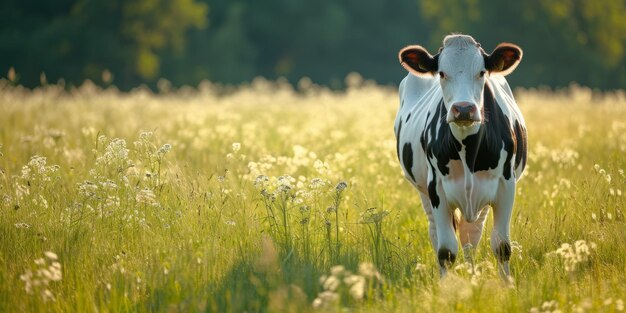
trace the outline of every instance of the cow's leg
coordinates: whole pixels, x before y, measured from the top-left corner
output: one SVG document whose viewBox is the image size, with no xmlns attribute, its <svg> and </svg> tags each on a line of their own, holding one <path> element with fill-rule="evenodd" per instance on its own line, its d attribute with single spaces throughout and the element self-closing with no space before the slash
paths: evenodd
<svg viewBox="0 0 626 313">
<path fill-rule="evenodd" d="M 428 220 L 429 226 L 429 234 L 431 242 L 432 247 L 437 254 L 437 237 L 436 226 L 434 218 L 432 211 L 432 205 L 428 195 L 421 191 L 419 192 L 423 208 L 426 214 Z"/>
<path fill-rule="evenodd" d="M 476 221 L 472 222 L 467 222 L 462 218 L 459 223 L 459 234 L 461 245 L 463 249 L 465 261 L 473 264 L 473 253 L 475 249 L 478 245 L 480 241 L 482 234 L 486 218 L 489 212 L 489 206 L 485 206 L 480 213 Z"/>
<path fill-rule="evenodd" d="M 449 207 L 445 199 L 442 188 L 438 186 L 437 191 L 438 192 L 440 201 L 437 207 L 433 206 L 433 216 L 436 227 L 437 245 L 437 256 L 440 267 L 440 274 L 443 278 L 446 272 L 446 268 L 451 266 L 455 262 L 458 251 L 458 244 L 455 235 L 455 231 L 453 225 L 453 212 Z"/>
<path fill-rule="evenodd" d="M 510 276 L 509 262 L 511 254 L 510 235 L 510 219 L 511 219 L 515 193 L 515 182 L 513 178 L 509 180 L 504 180 L 501 184 L 496 200 L 493 207 L 494 223 L 494 228 L 491 235 L 491 247 L 498 262 L 499 272 L 503 278 L 509 280 Z"/>
</svg>

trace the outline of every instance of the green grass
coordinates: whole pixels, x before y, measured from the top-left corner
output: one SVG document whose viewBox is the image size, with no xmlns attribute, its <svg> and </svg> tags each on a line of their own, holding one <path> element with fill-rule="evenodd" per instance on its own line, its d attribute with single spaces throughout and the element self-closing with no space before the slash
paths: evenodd
<svg viewBox="0 0 626 313">
<path fill-rule="evenodd" d="M 397 91 L 367 83 L 353 86 L 345 92 L 333 92 L 314 86 L 298 94 L 285 84 L 260 81 L 228 91 L 209 84 L 158 96 L 141 89 L 128 93 L 99 89 L 87 84 L 68 93 L 53 85 L 30 91 L 0 83 L 0 312 L 178 311 L 183 312 L 307 312 L 319 306 L 324 310 L 384 311 L 491 312 L 573 310 L 622 312 L 626 296 L 626 230 L 623 211 L 626 194 L 626 98 L 623 92 L 599 95 L 578 86 L 556 93 L 537 90 L 518 90 L 517 99 L 526 118 L 530 142 L 528 171 L 519 183 L 512 222 L 514 288 L 508 288 L 498 277 L 488 240 L 482 239 L 474 258 L 480 272 L 471 276 L 466 265 L 458 261 L 448 277 L 440 282 L 435 255 L 430 247 L 426 220 L 416 192 L 404 178 L 396 158 L 392 126 L 397 106 Z M 558 250 L 564 243 L 573 244 L 584 239 L 590 252 Z M 55 262 L 60 263 L 62 277 L 55 276 Z M 493 229 L 490 216 L 485 233 Z"/>
</svg>

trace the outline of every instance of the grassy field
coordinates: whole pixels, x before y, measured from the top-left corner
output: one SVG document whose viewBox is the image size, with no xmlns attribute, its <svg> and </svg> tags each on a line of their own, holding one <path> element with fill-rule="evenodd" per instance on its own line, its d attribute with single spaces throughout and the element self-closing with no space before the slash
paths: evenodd
<svg viewBox="0 0 626 313">
<path fill-rule="evenodd" d="M 579 86 L 558 92 L 517 90 L 516 95 L 529 129 L 529 166 L 518 187 L 512 222 L 514 287 L 507 287 L 498 277 L 488 238 L 481 241 L 473 265 L 457 262 L 446 278 L 440 281 L 434 253 L 429 243 L 426 219 L 417 194 L 403 177 L 396 156 L 392 126 L 398 104 L 396 89 L 376 86 L 351 75 L 347 92 L 332 92 L 303 80 L 295 91 L 287 83 L 256 80 L 250 85 L 227 89 L 204 82 L 196 89 L 183 89 L 156 94 L 140 89 L 128 93 L 99 89 L 90 84 L 66 92 L 54 84 L 30 91 L 0 81 L 0 312 L 155 312 L 260 312 L 354 311 L 363 312 L 623 312 L 626 299 L 626 228 L 624 217 L 626 190 L 626 93 L 598 94 Z M 486 238 L 492 227 L 490 216 L 485 232 Z"/>
</svg>

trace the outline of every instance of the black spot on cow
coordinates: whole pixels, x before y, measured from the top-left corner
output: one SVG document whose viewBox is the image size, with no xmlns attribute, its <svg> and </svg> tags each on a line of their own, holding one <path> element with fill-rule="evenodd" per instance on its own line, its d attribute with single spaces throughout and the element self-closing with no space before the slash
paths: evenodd
<svg viewBox="0 0 626 313">
<path fill-rule="evenodd" d="M 518 122 L 520 121 L 515 121 L 514 129 L 515 133 L 516 151 L 515 164 L 515 168 L 519 168 L 521 164 L 522 171 L 525 167 L 527 158 L 527 136 L 526 129 Z"/>
<path fill-rule="evenodd" d="M 433 167 L 431 166 L 430 165 L 432 176 L 432 180 L 429 182 L 428 187 L 428 193 L 431 204 L 434 209 L 438 209 L 440 204 L 440 199 L 438 193 L 437 195 L 436 186 L 436 174 Z"/>
<path fill-rule="evenodd" d="M 408 173 L 414 183 L 416 181 L 414 175 L 412 171 L 413 161 L 413 153 L 411 143 L 407 142 L 408 143 L 405 143 L 402 149 L 402 161 L 405 169 L 407 173 Z"/>
<path fill-rule="evenodd" d="M 504 241 L 500 243 L 500 244 L 496 249 L 495 254 L 497 259 L 501 262 L 505 262 L 510 260 L 511 252 L 511 247 L 509 243 Z"/>
<path fill-rule="evenodd" d="M 397 129 L 396 136 L 397 143 L 396 148 L 397 156 L 399 161 L 401 161 L 400 158 L 399 148 L 400 146 L 400 134 L 402 126 L 402 121 L 401 119 Z"/>
<path fill-rule="evenodd" d="M 481 126 L 477 133 L 466 137 L 463 142 L 466 148 L 466 160 L 468 168 L 472 173 L 497 168 L 500 158 L 500 152 L 504 149 L 507 153 L 504 165 L 503 176 L 507 180 L 511 178 L 513 170 L 511 165 L 511 161 L 515 148 L 514 136 L 509 121 L 497 103 L 492 91 L 487 83 L 484 90 L 484 102 L 483 106 L 485 121 Z"/>
<path fill-rule="evenodd" d="M 410 112 L 407 116 L 406 121 L 405 119 L 405 123 L 408 122 L 411 116 L 411 114 Z"/>
<path fill-rule="evenodd" d="M 428 128 L 426 125 L 428 125 L 430 116 L 430 112 L 427 113 L 426 121 L 425 127 L 423 128 L 424 130 L 421 135 L 420 138 L 420 143 L 423 151 L 426 153 L 426 149 L 427 149 L 426 145 L 427 141 L 427 134 L 426 129 Z"/>
<path fill-rule="evenodd" d="M 428 159 L 437 158 L 437 167 L 442 174 L 443 175 L 449 175 L 449 170 L 448 165 L 451 160 L 460 160 L 459 152 L 461 149 L 461 145 L 454 137 L 446 120 L 447 111 L 443 102 L 443 99 L 441 99 L 432 118 L 428 123 L 427 127 L 425 127 L 423 134 Z"/>
<path fill-rule="evenodd" d="M 439 263 L 441 267 L 448 267 L 452 265 L 455 261 L 456 259 L 456 255 L 446 248 L 440 248 L 438 252 L 438 257 Z"/>
</svg>

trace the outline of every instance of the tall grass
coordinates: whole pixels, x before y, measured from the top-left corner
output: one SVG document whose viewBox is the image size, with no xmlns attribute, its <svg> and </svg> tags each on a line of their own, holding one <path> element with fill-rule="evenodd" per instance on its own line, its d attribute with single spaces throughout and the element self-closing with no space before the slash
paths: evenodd
<svg viewBox="0 0 626 313">
<path fill-rule="evenodd" d="M 626 97 L 623 92 L 599 94 L 577 86 L 561 91 L 517 90 L 517 98 L 528 124 L 530 147 L 528 170 L 518 187 L 512 222 L 514 288 L 508 288 L 498 277 L 488 240 L 481 241 L 471 265 L 457 261 L 447 278 L 441 281 L 428 236 L 427 223 L 417 195 L 403 177 L 396 158 L 392 127 L 397 105 L 396 90 L 353 79 L 349 90 L 339 93 L 313 85 L 297 92 L 283 82 L 258 81 L 230 90 L 208 83 L 159 95 L 140 89 L 124 94 L 113 89 L 101 90 L 89 83 L 66 92 L 54 84 L 30 91 L 0 81 L 0 312 L 37 311 L 69 312 L 120 311 L 298 312 L 320 310 L 391 311 L 468 311 L 491 312 L 530 311 L 623 311 L 626 285 L 622 276 L 626 263 L 624 204 L 626 189 Z M 489 218 L 486 233 L 493 227 Z"/>
</svg>

